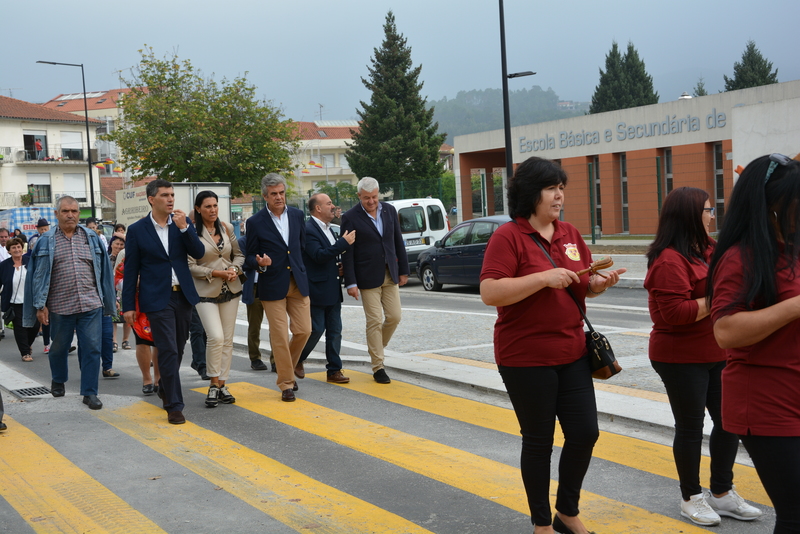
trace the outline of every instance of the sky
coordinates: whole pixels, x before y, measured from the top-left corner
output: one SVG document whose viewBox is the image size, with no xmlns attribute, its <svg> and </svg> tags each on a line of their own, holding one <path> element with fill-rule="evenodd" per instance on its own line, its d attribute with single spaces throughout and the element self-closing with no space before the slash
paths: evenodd
<svg viewBox="0 0 800 534">
<path fill-rule="evenodd" d="M 120 88 L 120 72 L 126 78 L 140 59 L 139 49 L 149 45 L 159 57 L 176 52 L 180 59 L 190 59 L 194 67 L 218 79 L 244 76 L 259 89 L 257 94 L 282 109 L 285 117 L 298 121 L 310 121 L 321 120 L 356 120 L 360 101 L 369 101 L 369 93 L 362 83 L 375 49 L 381 45 L 386 14 L 393 10 L 398 31 L 408 39 L 414 66 L 421 65 L 422 94 L 429 100 L 454 99 L 459 91 L 501 87 L 499 0 L 345 0 L 335 1 L 251 0 L 137 0 L 133 2 L 78 2 L 1 0 L 3 21 L 0 27 L 0 94 L 31 102 L 46 102 L 59 94 L 82 92 L 79 68 L 36 64 L 37 60 L 84 64 L 87 92 Z M 725 3 L 693 0 L 638 0 L 534 2 L 529 0 L 504 0 L 508 72 L 535 71 L 537 76 L 509 80 L 509 90 L 538 86 L 552 89 L 561 100 L 590 101 L 613 40 L 623 49 L 632 41 L 652 78 L 661 102 L 676 100 L 684 90 L 690 94 L 701 76 L 709 94 L 724 89 L 723 74 L 733 76 L 733 64 L 740 59 L 748 40 L 754 40 L 758 49 L 778 70 L 779 82 L 800 79 L 799 0 L 730 0 Z"/>
</svg>

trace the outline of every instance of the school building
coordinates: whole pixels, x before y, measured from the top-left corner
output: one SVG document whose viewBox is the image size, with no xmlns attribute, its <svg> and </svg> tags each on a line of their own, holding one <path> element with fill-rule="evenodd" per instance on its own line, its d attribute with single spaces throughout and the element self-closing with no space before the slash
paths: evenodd
<svg viewBox="0 0 800 534">
<path fill-rule="evenodd" d="M 585 235 L 591 234 L 592 222 L 602 234 L 655 234 L 659 210 L 664 197 L 675 187 L 690 186 L 706 189 L 717 212 L 716 230 L 724 222 L 725 205 L 737 176 L 735 169 L 764 154 L 779 152 L 794 157 L 800 150 L 800 80 L 693 98 L 684 97 L 670 102 L 512 128 L 512 158 L 515 166 L 531 156 L 557 160 L 569 175 L 562 218 L 573 224 Z M 454 141 L 456 185 L 459 220 L 505 212 L 505 143 L 503 129 L 455 137 Z"/>
</svg>

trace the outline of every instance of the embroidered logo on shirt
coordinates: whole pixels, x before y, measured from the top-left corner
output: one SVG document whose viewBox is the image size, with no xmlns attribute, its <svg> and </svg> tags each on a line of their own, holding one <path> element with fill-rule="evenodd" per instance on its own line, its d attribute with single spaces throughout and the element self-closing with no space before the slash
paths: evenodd
<svg viewBox="0 0 800 534">
<path fill-rule="evenodd" d="M 565 249 L 565 253 L 568 258 L 574 261 L 580 261 L 581 257 L 576 244 L 568 243 L 564 245 Z"/>
</svg>

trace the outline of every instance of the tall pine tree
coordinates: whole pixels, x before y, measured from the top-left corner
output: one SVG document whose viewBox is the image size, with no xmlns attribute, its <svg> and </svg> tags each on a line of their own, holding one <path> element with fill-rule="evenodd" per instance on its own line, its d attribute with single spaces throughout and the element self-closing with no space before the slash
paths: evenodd
<svg viewBox="0 0 800 534">
<path fill-rule="evenodd" d="M 725 83 L 725 91 L 730 91 L 778 83 L 777 72 L 777 67 L 774 72 L 770 72 L 773 64 L 763 57 L 759 50 L 757 49 L 754 41 L 748 40 L 741 62 L 734 62 L 734 74 L 733 79 L 723 75 Z"/>
<path fill-rule="evenodd" d="M 606 58 L 606 71 L 600 70 L 600 81 L 593 95 L 590 110 L 592 114 L 658 103 L 658 93 L 654 91 L 652 78 L 646 71 L 644 62 L 630 41 L 624 56 L 620 54 L 618 44 L 614 41 L 611 49 Z"/>
<path fill-rule="evenodd" d="M 369 81 L 362 78 L 362 82 L 371 92 L 370 103 L 360 102 L 362 110 L 356 110 L 361 120 L 359 132 L 353 132 L 353 142 L 347 153 L 347 159 L 353 172 L 359 177 L 370 176 L 376 178 L 383 188 L 386 183 L 393 182 L 434 181 L 442 175 L 443 168 L 439 161 L 439 151 L 447 134 L 438 134 L 438 123 L 433 122 L 434 108 L 426 109 L 426 99 L 419 94 L 424 83 L 418 81 L 422 66 L 412 68 L 411 50 L 402 34 L 398 34 L 393 13 L 389 11 L 384 25 L 385 37 L 380 49 L 375 49 L 369 70 Z"/>
</svg>

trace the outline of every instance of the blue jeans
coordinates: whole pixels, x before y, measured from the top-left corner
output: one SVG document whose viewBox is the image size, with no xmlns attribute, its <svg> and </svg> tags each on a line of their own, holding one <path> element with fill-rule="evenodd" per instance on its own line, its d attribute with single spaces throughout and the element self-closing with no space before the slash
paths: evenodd
<svg viewBox="0 0 800 534">
<path fill-rule="evenodd" d="M 102 349 L 101 353 L 102 365 L 102 369 L 106 371 L 111 369 L 113 365 L 113 331 L 114 325 L 111 316 L 103 316 L 102 321 Z M 79 345 L 79 351 L 80 349 L 80 343 Z"/>
<path fill-rule="evenodd" d="M 81 349 L 78 354 L 78 358 L 81 375 L 80 395 L 97 395 L 100 368 L 102 339 L 102 306 L 88 312 L 66 315 L 61 315 L 50 312 L 49 316 L 50 320 L 52 340 L 50 352 L 48 353 L 53 382 L 64 383 L 68 382 L 68 352 L 72 343 L 73 333 L 77 333 L 79 345 Z"/>
<path fill-rule="evenodd" d="M 312 326 L 312 332 L 300 356 L 299 363 L 304 362 L 315 347 L 324 332 L 326 336 L 326 344 L 325 351 L 327 363 L 326 367 L 329 377 L 342 369 L 340 354 L 342 338 L 341 303 L 335 305 L 324 307 L 310 305 L 310 311 Z"/>
</svg>

